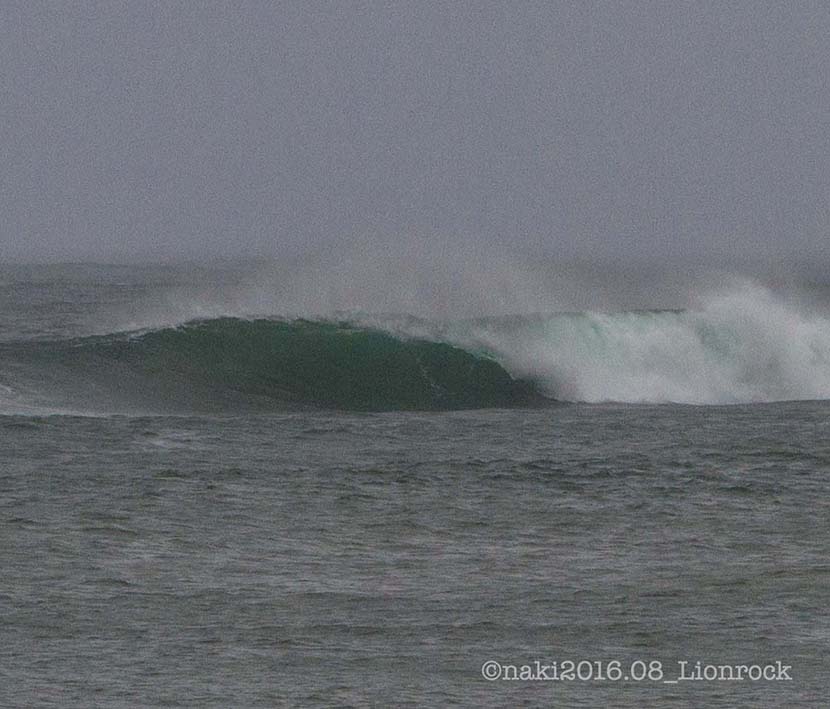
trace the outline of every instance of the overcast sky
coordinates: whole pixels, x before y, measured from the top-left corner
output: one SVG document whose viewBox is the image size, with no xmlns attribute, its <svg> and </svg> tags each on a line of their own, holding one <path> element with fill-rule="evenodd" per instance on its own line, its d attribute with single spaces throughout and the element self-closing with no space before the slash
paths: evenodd
<svg viewBox="0 0 830 709">
<path fill-rule="evenodd" d="M 584 258 L 694 260 L 732 258 L 830 260 L 830 4 L 823 2 L 344 2 L 6 2 L 0 8 L 0 259 L 56 260 L 270 256 L 310 249 L 336 251 L 361 238 L 398 244 L 504 245 L 522 252 Z"/>
</svg>

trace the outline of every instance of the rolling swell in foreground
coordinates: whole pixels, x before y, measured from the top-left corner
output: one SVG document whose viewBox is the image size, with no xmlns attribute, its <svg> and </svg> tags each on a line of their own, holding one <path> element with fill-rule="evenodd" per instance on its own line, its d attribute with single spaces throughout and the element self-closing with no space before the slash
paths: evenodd
<svg viewBox="0 0 830 709">
<path fill-rule="evenodd" d="M 137 333 L 123 333 L 44 342 L 9 343 L 3 346 L 4 358 L 16 359 L 32 380 L 48 381 L 53 403 L 65 406 L 111 410 L 127 407 L 197 410 L 269 409 L 302 406 L 354 410 L 439 410 L 539 405 L 547 401 L 529 383 L 514 379 L 501 365 L 484 355 L 472 353 L 443 342 L 398 337 L 376 329 L 324 321 L 220 318 Z M 5 389 L 15 391 L 16 381 Z"/>
</svg>

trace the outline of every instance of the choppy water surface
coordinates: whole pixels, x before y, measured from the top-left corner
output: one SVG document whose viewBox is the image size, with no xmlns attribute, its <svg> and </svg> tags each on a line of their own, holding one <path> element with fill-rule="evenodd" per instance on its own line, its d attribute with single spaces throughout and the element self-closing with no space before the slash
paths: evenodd
<svg viewBox="0 0 830 709">
<path fill-rule="evenodd" d="M 2 418 L 2 508 L 3 701 L 6 705 L 421 706 L 475 705 L 638 706 L 679 698 L 679 706 L 820 706 L 827 674 L 830 503 L 827 404 L 805 403 L 734 408 L 566 406 L 552 410 L 348 415 L 306 414 L 226 418 Z M 663 660 L 669 672 L 677 659 L 738 663 L 782 661 L 793 666 L 793 682 L 694 683 L 486 682 L 479 673 L 484 660 L 518 664 L 535 660 Z"/>
</svg>

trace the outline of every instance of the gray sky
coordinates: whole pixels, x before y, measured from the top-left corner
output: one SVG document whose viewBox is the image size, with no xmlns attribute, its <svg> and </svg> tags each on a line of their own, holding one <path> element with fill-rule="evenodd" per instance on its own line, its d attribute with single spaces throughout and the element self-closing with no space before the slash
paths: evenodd
<svg viewBox="0 0 830 709">
<path fill-rule="evenodd" d="M 228 2 L 6 2 L 0 4 L 0 259 L 56 260 L 270 256 L 310 249 L 335 252 L 356 241 L 461 248 L 501 245 L 518 251 L 584 259 L 693 261 L 746 257 L 768 261 L 800 259 L 829 262 L 830 194 L 830 3 L 662 2 Z"/>
</svg>

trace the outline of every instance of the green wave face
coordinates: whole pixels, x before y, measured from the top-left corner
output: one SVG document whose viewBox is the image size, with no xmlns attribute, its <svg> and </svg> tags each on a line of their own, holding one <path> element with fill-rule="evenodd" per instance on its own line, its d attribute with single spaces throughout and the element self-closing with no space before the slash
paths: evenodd
<svg viewBox="0 0 830 709">
<path fill-rule="evenodd" d="M 260 409 L 289 404 L 353 410 L 453 409 L 526 406 L 545 402 L 529 383 L 513 379 L 496 361 L 441 342 L 401 339 L 380 331 L 327 322 L 254 320 L 223 318 L 140 334 L 84 338 L 70 343 L 48 343 L 51 358 L 75 376 L 88 379 L 91 389 L 117 390 L 131 399 L 178 401 L 199 409 L 223 409 L 243 403 Z M 45 342 L 40 344 L 36 359 L 43 359 Z"/>
</svg>

